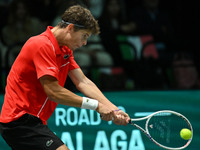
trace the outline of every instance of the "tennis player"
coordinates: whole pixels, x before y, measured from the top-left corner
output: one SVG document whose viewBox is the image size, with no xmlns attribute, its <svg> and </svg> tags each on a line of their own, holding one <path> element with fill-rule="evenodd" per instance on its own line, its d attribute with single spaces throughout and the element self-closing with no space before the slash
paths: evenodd
<svg viewBox="0 0 200 150">
<path fill-rule="evenodd" d="M 74 5 L 67 9 L 62 16 L 62 21 L 55 27 L 48 26 L 46 31 L 39 35 L 30 38 L 25 44 L 21 50 L 12 67 L 8 76 L 3 106 L 1 111 L 0 122 L 0 130 L 2 136 L 10 147 L 14 150 L 42 150 L 46 149 L 53 150 L 68 150 L 67 146 L 47 127 L 47 121 L 54 111 L 57 105 L 60 104 L 87 109 L 95 110 L 100 114 L 102 119 L 108 121 L 113 120 L 114 123 L 118 125 L 125 125 L 128 123 L 129 117 L 126 113 L 120 110 L 112 103 L 107 99 L 94 83 L 85 76 L 73 57 L 73 51 L 82 46 L 87 44 L 88 37 L 92 34 L 96 35 L 99 34 L 99 26 L 89 10 L 79 5 Z M 79 96 L 65 88 L 64 85 L 68 74 L 75 85 L 77 89 L 85 95 L 85 97 Z"/>
</svg>

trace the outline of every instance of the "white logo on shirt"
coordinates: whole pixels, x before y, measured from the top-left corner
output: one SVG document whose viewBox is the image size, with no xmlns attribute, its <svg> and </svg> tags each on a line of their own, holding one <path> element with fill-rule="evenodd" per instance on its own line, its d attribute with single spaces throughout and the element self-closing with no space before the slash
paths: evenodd
<svg viewBox="0 0 200 150">
<path fill-rule="evenodd" d="M 56 67 L 47 67 L 47 69 L 56 69 Z"/>
<path fill-rule="evenodd" d="M 63 67 L 70 63 L 71 62 L 68 62 L 64 64 L 60 67 Z"/>
</svg>

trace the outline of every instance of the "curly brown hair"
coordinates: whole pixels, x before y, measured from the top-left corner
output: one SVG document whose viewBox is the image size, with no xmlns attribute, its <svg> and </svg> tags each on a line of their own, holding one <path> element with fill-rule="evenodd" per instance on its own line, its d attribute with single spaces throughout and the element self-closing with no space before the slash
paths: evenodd
<svg viewBox="0 0 200 150">
<path fill-rule="evenodd" d="M 86 8 L 82 6 L 78 5 L 74 5 L 74 6 L 69 7 L 64 13 L 62 16 L 62 21 L 58 23 L 58 25 L 59 27 L 64 28 L 69 24 L 66 23 L 70 23 L 74 24 L 74 30 L 77 31 L 81 29 L 85 29 L 90 31 L 92 34 L 96 35 L 100 33 L 100 30 L 98 22 L 93 16 L 90 11 Z"/>
</svg>

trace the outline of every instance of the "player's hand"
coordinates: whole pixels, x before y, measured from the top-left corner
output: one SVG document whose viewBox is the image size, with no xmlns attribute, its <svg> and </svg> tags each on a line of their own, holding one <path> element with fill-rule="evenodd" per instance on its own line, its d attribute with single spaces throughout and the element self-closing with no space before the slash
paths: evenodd
<svg viewBox="0 0 200 150">
<path fill-rule="evenodd" d="M 114 110 L 111 109 L 105 105 L 99 102 L 99 104 L 96 110 L 100 115 L 101 119 L 107 121 L 108 121 L 112 120 L 115 114 L 114 115 Z"/>
<path fill-rule="evenodd" d="M 129 115 L 121 110 L 117 111 L 114 111 L 114 115 L 115 114 L 113 119 L 113 123 L 115 123 L 117 125 L 125 125 L 126 126 L 129 122 L 130 118 Z"/>
</svg>

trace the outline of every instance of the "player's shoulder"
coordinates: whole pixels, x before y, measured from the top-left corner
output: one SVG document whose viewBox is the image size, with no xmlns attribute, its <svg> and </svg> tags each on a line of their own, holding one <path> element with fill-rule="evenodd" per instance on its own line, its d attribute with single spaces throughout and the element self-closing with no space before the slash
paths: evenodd
<svg viewBox="0 0 200 150">
<path fill-rule="evenodd" d="M 32 43 L 35 43 L 39 45 L 46 44 L 50 44 L 48 37 L 44 36 L 41 34 L 40 35 L 34 36 L 29 39 Z"/>
<path fill-rule="evenodd" d="M 38 35 L 36 36 L 34 36 L 29 39 L 26 44 L 30 46 L 32 46 L 36 48 L 46 47 L 50 47 L 51 45 L 50 41 L 49 40 L 46 36 Z"/>
</svg>

